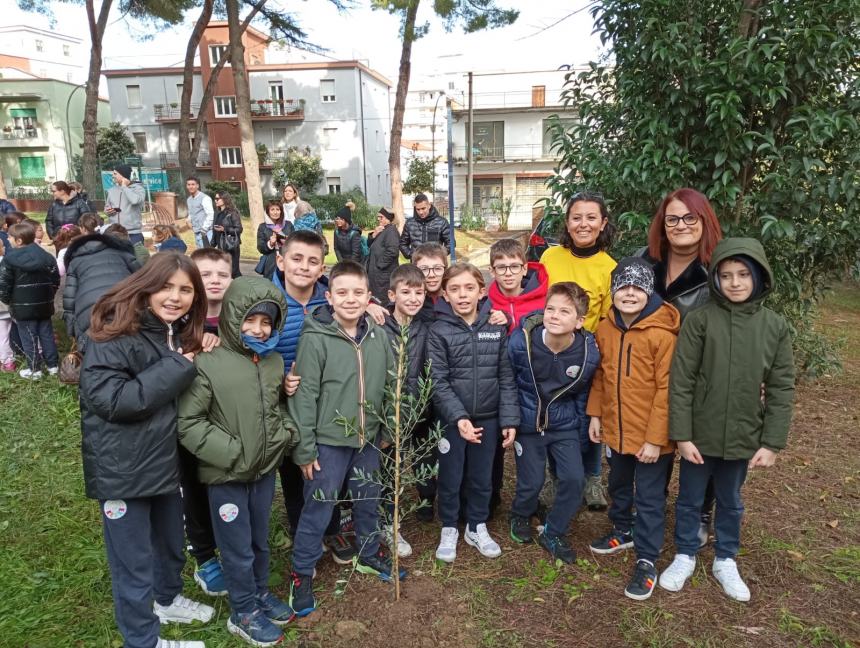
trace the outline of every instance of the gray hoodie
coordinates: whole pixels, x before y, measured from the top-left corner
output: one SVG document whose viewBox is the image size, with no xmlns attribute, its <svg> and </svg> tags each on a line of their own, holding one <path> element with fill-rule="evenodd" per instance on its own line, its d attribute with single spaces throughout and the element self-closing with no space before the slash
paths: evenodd
<svg viewBox="0 0 860 648">
<path fill-rule="evenodd" d="M 127 186 L 115 185 L 109 189 L 105 205 L 105 210 L 112 208 L 119 208 L 120 212 L 109 215 L 109 222 L 119 224 L 126 228 L 130 234 L 141 234 L 142 222 L 141 212 L 145 204 L 146 192 L 144 185 L 137 181 L 133 181 Z"/>
</svg>

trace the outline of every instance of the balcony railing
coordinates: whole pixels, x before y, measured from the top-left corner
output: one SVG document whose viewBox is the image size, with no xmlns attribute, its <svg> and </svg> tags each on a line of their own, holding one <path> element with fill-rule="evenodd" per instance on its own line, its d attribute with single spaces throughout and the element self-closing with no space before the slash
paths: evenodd
<svg viewBox="0 0 860 648">
<path fill-rule="evenodd" d="M 181 109 L 178 103 L 174 104 L 155 104 L 153 107 L 154 114 L 156 121 L 178 121 L 181 117 Z M 190 117 L 194 118 L 198 115 L 200 108 L 200 103 L 192 103 L 190 106 Z"/>
<path fill-rule="evenodd" d="M 280 100 L 266 99 L 251 99 L 251 113 L 253 118 L 271 118 L 294 119 L 304 119 L 304 113 L 305 101 L 300 99 L 284 99 Z"/>
<path fill-rule="evenodd" d="M 160 153 L 160 167 L 166 169 L 179 167 L 179 157 L 178 153 Z M 210 167 L 211 163 L 209 153 L 210 152 L 201 150 L 198 155 L 196 167 Z"/>
<path fill-rule="evenodd" d="M 548 147 L 542 144 L 510 144 L 499 147 L 473 146 L 473 160 L 477 162 L 522 161 L 534 161 L 555 159 Z M 455 162 L 467 162 L 467 146 L 457 146 L 454 150 Z"/>
<path fill-rule="evenodd" d="M 16 147 L 20 148 L 24 147 L 47 146 L 44 130 L 34 127 L 23 127 L 21 128 L 12 128 L 8 130 L 5 127 L 0 135 L 0 146 L 7 147 Z"/>
</svg>

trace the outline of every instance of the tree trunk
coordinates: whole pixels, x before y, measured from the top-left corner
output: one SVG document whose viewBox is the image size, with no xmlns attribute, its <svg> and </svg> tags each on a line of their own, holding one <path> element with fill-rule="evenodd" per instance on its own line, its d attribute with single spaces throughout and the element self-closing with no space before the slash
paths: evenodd
<svg viewBox="0 0 860 648">
<path fill-rule="evenodd" d="M 112 4 L 112 0 L 103 0 L 97 18 L 95 14 L 94 0 L 87 0 L 86 6 L 91 44 L 91 56 L 88 77 L 86 84 L 86 93 L 83 125 L 83 183 L 92 196 L 101 195 L 101 183 L 97 150 L 98 108 L 98 100 L 99 86 L 102 64 L 102 41 L 110 9 Z"/>
<path fill-rule="evenodd" d="M 758 12 L 764 0 L 744 0 L 741 12 L 738 29 L 739 36 L 743 38 L 750 38 L 758 33 L 759 29 L 759 19 Z"/>
<path fill-rule="evenodd" d="M 0 199 L 7 199 L 8 197 L 5 185 L 5 181 L 2 169 L 2 165 L 0 165 Z"/>
<path fill-rule="evenodd" d="M 414 31 L 417 13 L 420 0 L 411 0 L 406 11 L 403 28 L 403 39 L 391 133 L 389 157 L 389 171 L 390 175 L 392 200 L 398 229 L 402 230 L 404 219 L 402 200 L 401 160 L 400 153 L 405 106 L 411 71 L 411 50 L 415 35 Z"/>
<path fill-rule="evenodd" d="M 244 57 L 244 46 L 242 42 L 243 26 L 250 20 L 250 16 L 244 23 L 239 23 L 239 0 L 226 0 L 230 47 L 230 57 L 236 93 L 236 108 L 241 140 L 241 150 L 243 161 L 251 222 L 253 232 L 264 220 L 264 210 L 259 165 L 259 159 L 257 154 L 250 108 L 250 92 Z M 260 0 L 253 10 L 257 11 L 265 4 L 266 0 Z"/>
<path fill-rule="evenodd" d="M 202 9 L 189 39 L 186 51 L 183 73 L 183 88 L 180 103 L 180 114 L 178 151 L 180 174 L 182 180 L 196 174 L 197 154 L 199 150 L 199 139 L 204 121 L 203 114 L 208 103 L 202 99 L 195 123 L 195 131 L 194 146 L 190 143 L 191 115 L 191 100 L 193 87 L 195 55 L 204 31 L 211 18 L 214 0 L 204 0 Z M 214 70 L 211 76 L 216 76 Z"/>
</svg>

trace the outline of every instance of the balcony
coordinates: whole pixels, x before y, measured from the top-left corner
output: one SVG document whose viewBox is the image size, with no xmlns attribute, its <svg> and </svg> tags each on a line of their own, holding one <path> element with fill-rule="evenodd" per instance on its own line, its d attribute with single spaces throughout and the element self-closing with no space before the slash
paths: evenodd
<svg viewBox="0 0 860 648">
<path fill-rule="evenodd" d="M 179 166 L 179 158 L 178 153 L 160 153 L 159 160 L 161 168 L 165 169 L 178 168 Z M 196 163 L 197 168 L 207 168 L 211 167 L 209 151 L 198 151 L 197 165 Z"/>
<path fill-rule="evenodd" d="M 268 121 L 278 121 L 282 120 L 295 121 L 299 121 L 304 120 L 304 114 L 305 100 L 301 99 L 284 99 L 280 100 L 266 99 L 251 99 L 251 113 L 252 119 Z"/>
<path fill-rule="evenodd" d="M 555 160 L 548 147 L 543 144 L 509 144 L 500 147 L 474 146 L 473 151 L 473 161 L 477 163 L 486 162 L 519 162 Z M 467 163 L 467 146 L 455 146 L 454 151 L 454 158 L 456 163 Z"/>
<path fill-rule="evenodd" d="M 5 148 L 43 148 L 49 146 L 48 138 L 43 130 L 35 127 L 17 128 L 11 128 L 5 127 L 0 135 L 0 147 Z"/>
<path fill-rule="evenodd" d="M 172 103 L 170 104 L 154 104 L 153 109 L 156 122 L 163 123 L 180 121 L 181 115 L 181 109 L 178 103 Z M 192 103 L 190 106 L 190 117 L 193 119 L 197 117 L 200 107 L 200 103 Z"/>
</svg>

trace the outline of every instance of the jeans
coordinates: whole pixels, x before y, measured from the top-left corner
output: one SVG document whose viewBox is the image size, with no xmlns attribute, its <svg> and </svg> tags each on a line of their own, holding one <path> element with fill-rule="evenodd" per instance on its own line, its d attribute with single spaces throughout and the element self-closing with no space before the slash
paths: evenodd
<svg viewBox="0 0 860 648">
<path fill-rule="evenodd" d="M 715 543 L 714 550 L 717 558 L 734 558 L 739 551 L 741 524 L 744 508 L 740 492 L 748 471 L 748 460 L 727 460 L 717 457 L 703 456 L 704 464 L 694 464 L 682 458 L 679 476 L 679 492 L 676 504 L 675 542 L 678 553 L 695 556 L 699 548 L 698 532 L 708 480 L 713 480 L 716 509 L 714 520 Z"/>
<path fill-rule="evenodd" d="M 304 480 L 300 469 L 287 455 L 278 468 L 283 494 L 287 516 L 289 533 L 293 538 L 296 534 L 305 501 L 304 492 Z M 333 536 L 340 532 L 341 507 L 339 505 L 334 507 L 330 521 L 325 531 L 324 536 Z M 341 490 L 346 491 L 346 483 Z"/>
<path fill-rule="evenodd" d="M 212 239 L 212 235 L 213 233 L 212 228 L 204 232 L 194 232 L 196 246 L 198 249 L 206 247 L 210 247 L 210 243 Z"/>
<path fill-rule="evenodd" d="M 167 495 L 121 500 L 101 500 L 103 531 L 107 558 L 111 574 L 114 608 L 117 625 L 124 640 L 124 648 L 153 648 L 158 642 L 160 626 L 159 621 L 153 611 L 153 599 L 162 605 L 169 605 L 182 590 L 183 584 L 181 573 L 185 562 L 183 550 L 182 506 L 180 493 Z"/>
<path fill-rule="evenodd" d="M 144 237 L 142 233 L 129 233 L 129 242 L 133 245 L 145 245 L 145 241 Z"/>
<path fill-rule="evenodd" d="M 28 362 L 29 368 L 34 371 L 40 369 L 41 360 L 50 368 L 55 368 L 59 366 L 59 359 L 51 319 L 43 320 L 18 320 L 17 324 L 23 350 Z"/>
</svg>

